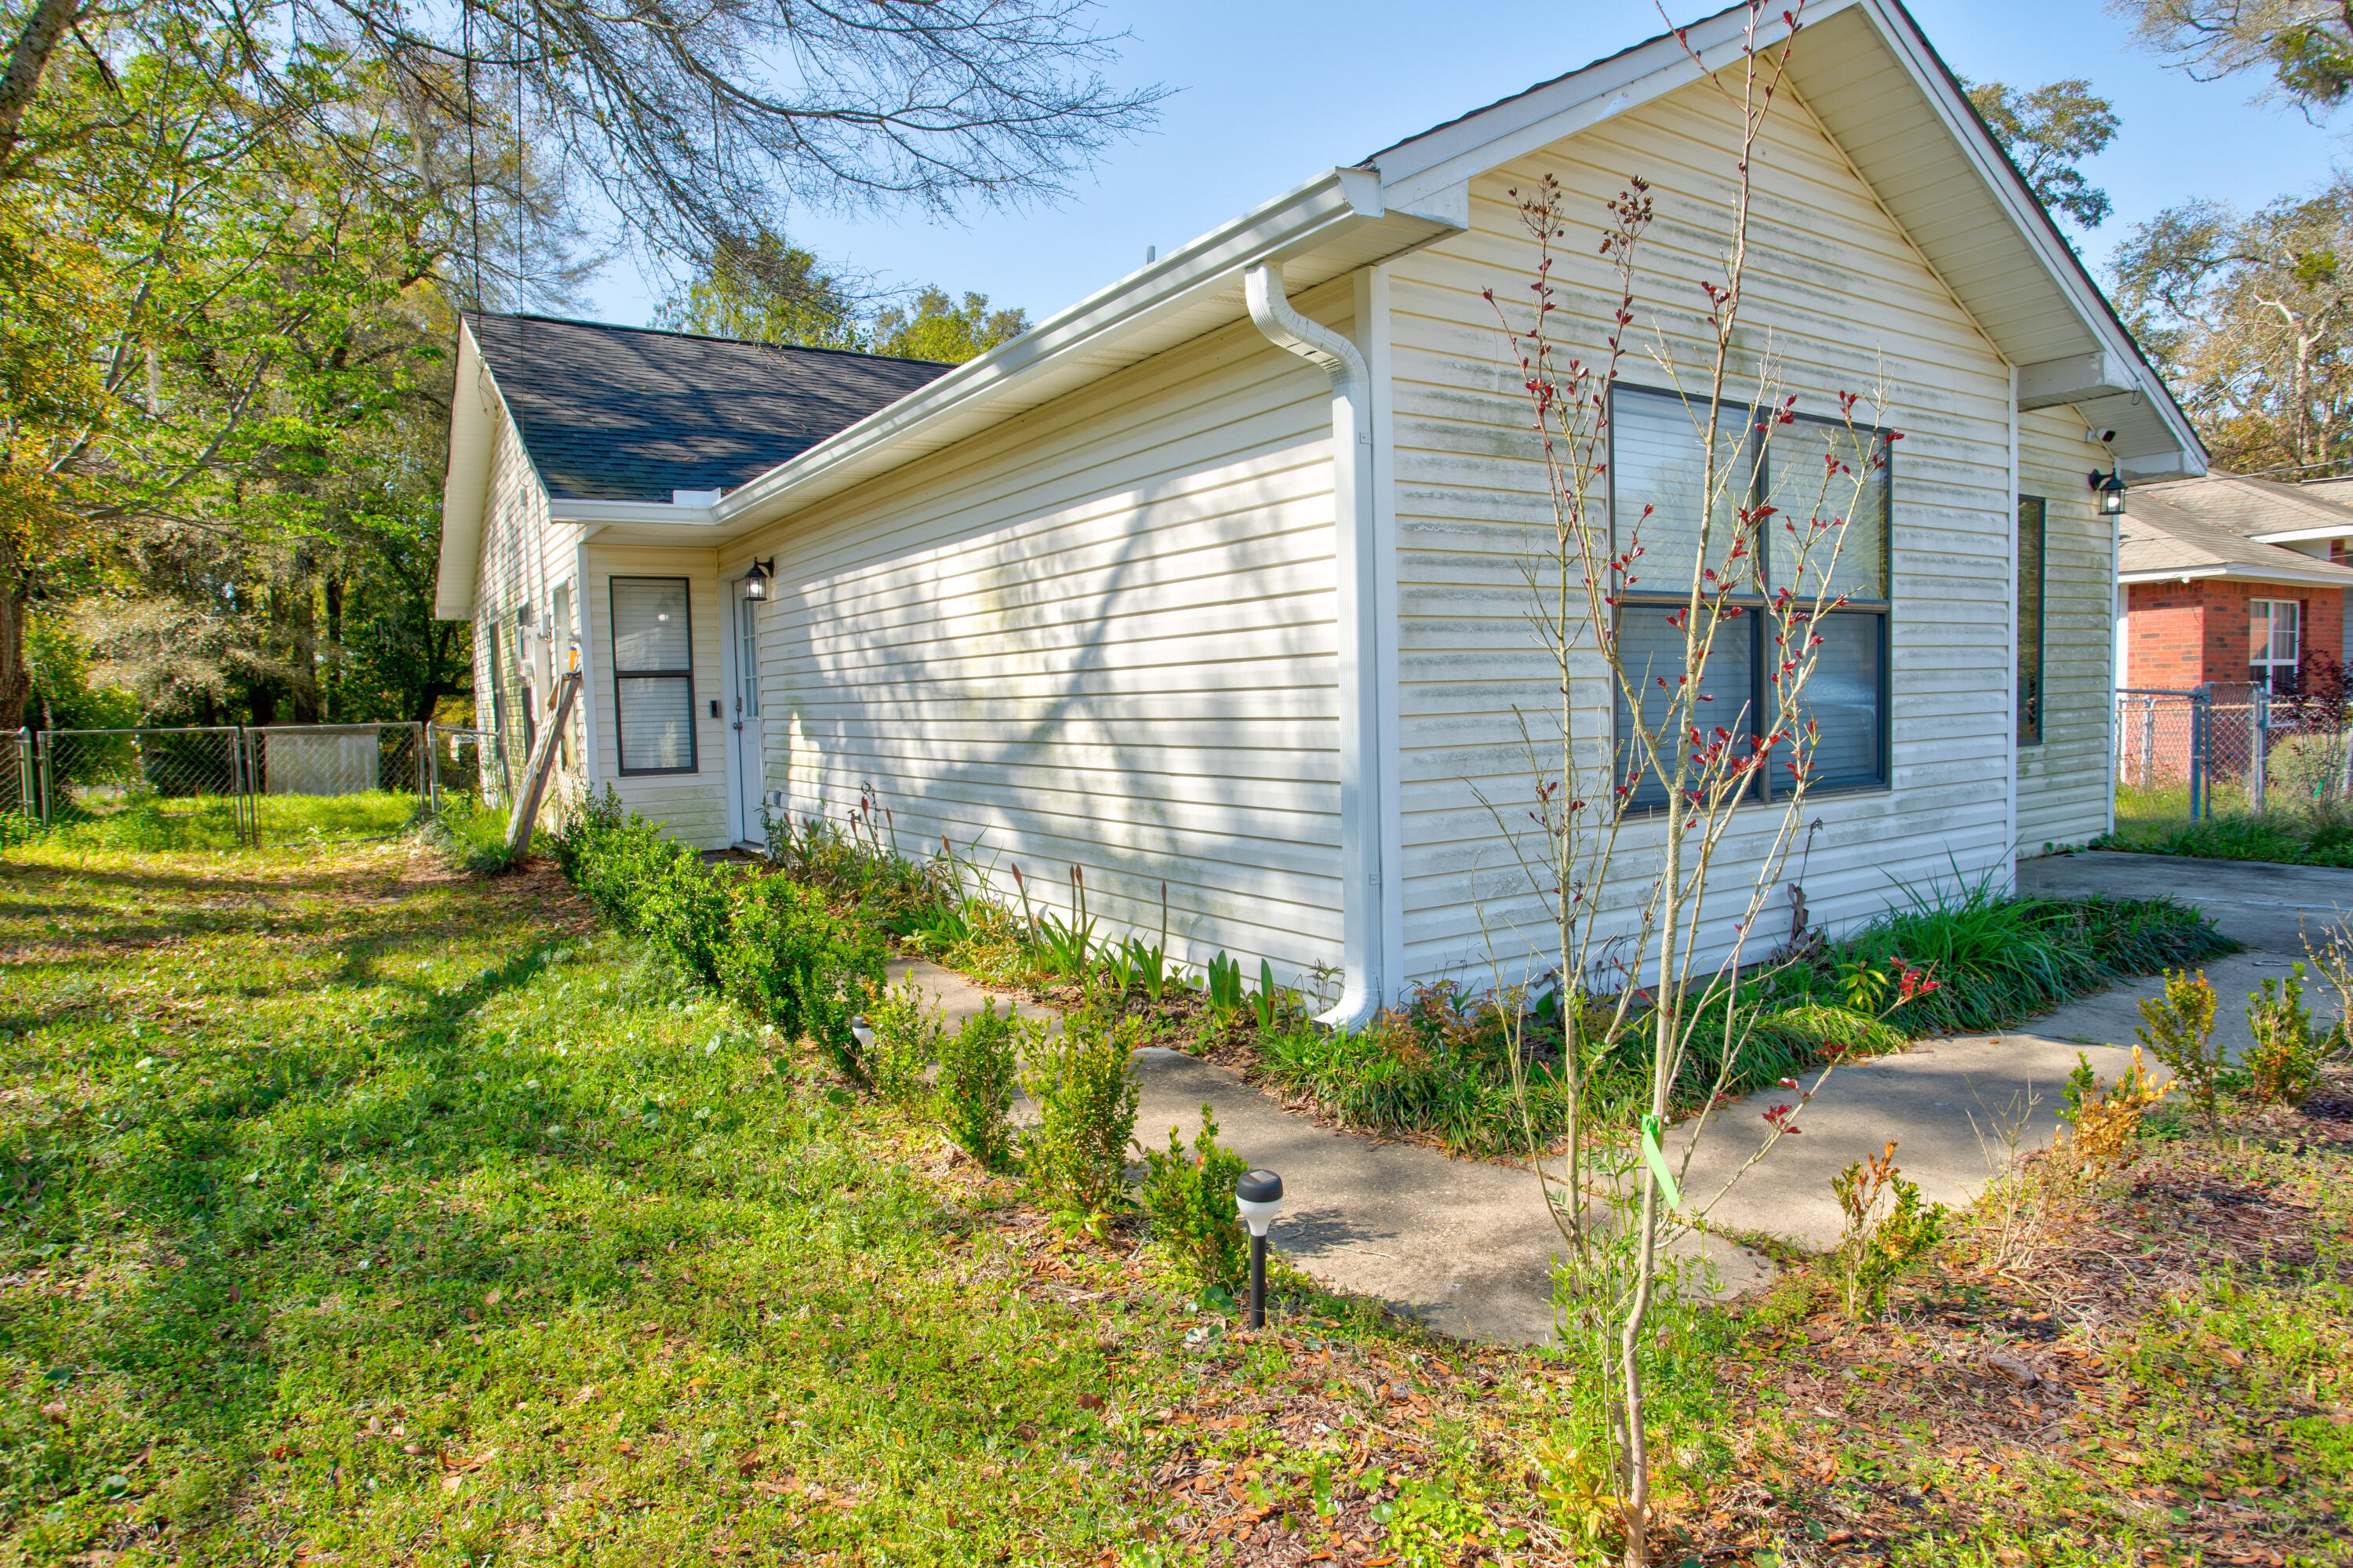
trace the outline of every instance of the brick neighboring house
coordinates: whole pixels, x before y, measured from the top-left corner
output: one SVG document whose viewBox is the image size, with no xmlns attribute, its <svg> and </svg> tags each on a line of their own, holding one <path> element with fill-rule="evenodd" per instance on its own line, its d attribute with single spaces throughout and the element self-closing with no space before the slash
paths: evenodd
<svg viewBox="0 0 2353 1568">
<path fill-rule="evenodd" d="M 2214 472 L 2205 477 L 2134 486 L 2118 535 L 2119 685 L 2136 690 L 2184 690 L 2206 683 L 2259 683 L 2282 694 L 2296 690 L 2308 662 L 2335 674 L 2347 649 L 2348 588 L 2353 588 L 2353 567 L 2343 564 L 2353 543 L 2353 485 L 2333 481 L 2299 486 Z"/>
</svg>

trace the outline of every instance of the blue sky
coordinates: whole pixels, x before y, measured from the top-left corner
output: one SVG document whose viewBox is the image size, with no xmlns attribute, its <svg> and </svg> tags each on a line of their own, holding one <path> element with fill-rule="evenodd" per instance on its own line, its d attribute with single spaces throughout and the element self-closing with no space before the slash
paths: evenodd
<svg viewBox="0 0 2353 1568">
<path fill-rule="evenodd" d="M 826 259 L 873 275 L 885 285 L 940 284 L 1044 316 L 1140 265 L 1146 244 L 1168 249 L 1327 168 L 1659 32 L 1659 13 L 1647 0 L 1538 4 L 1507 0 L 1439 7 L 1363 0 L 1345 5 L 1326 0 L 1190 0 L 1183 5 L 1113 0 L 1101 12 L 1109 29 L 1128 31 L 1113 79 L 1172 87 L 1155 130 L 1116 148 L 1058 205 L 1012 212 L 975 211 L 960 222 L 802 213 L 793 237 Z M 2117 141 L 2085 170 L 2114 199 L 2116 213 L 2084 242 L 2095 270 L 2133 224 L 2185 199 L 2208 196 L 2250 205 L 2317 185 L 2348 149 L 2334 130 L 2313 128 L 2293 111 L 2247 102 L 2255 82 L 2199 84 L 2128 48 L 2126 24 L 2086 0 L 1911 0 L 1915 16 L 1955 69 L 1968 78 L 2029 87 L 2068 76 L 2086 76 L 2115 102 L 2123 124 Z M 590 314 L 608 321 L 644 323 L 665 290 L 626 259 L 612 263 L 586 292 Z"/>
</svg>

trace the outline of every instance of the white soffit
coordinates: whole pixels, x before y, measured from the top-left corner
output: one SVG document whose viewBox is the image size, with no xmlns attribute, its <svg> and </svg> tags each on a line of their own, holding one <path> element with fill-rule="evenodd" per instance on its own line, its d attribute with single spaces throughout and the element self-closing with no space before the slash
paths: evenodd
<svg viewBox="0 0 2353 1568">
<path fill-rule="evenodd" d="M 497 399 L 468 325 L 460 319 L 453 390 L 450 436 L 446 463 L 440 545 L 438 556 L 434 615 L 440 620 L 469 620 L 472 618 L 475 582 L 488 498 L 495 424 L 498 415 Z"/>
</svg>

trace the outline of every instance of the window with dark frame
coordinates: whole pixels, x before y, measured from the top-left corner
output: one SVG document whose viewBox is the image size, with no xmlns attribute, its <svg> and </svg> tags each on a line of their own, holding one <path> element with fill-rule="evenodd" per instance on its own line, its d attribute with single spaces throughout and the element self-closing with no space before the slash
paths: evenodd
<svg viewBox="0 0 2353 1568">
<path fill-rule="evenodd" d="M 1880 789 L 1888 779 L 1889 548 L 1891 477 L 1886 431 L 1806 416 L 1780 425 L 1769 411 L 1727 403 L 1718 410 L 1719 461 L 1738 465 L 1716 522 L 1712 567 L 1730 577 L 1739 615 L 1721 622 L 1708 666 L 1702 712 L 1736 736 L 1762 736 L 1775 716 L 1772 675 L 1778 663 L 1767 597 L 1785 586 L 1809 601 L 1820 590 L 1845 600 L 1813 622 L 1822 641 L 1797 716 L 1816 725 L 1810 792 Z M 1704 400 L 1621 385 L 1612 389 L 1609 467 L 1613 522 L 1655 508 L 1640 529 L 1643 550 L 1618 607 L 1620 650 L 1645 694 L 1641 721 L 1655 727 L 1670 698 L 1644 672 L 1681 675 L 1685 638 L 1668 619 L 1684 608 L 1699 538 Z M 1735 567 L 1729 558 L 1740 511 L 1769 498 L 1778 509 L 1749 555 Z M 1837 516 L 1852 497 L 1856 509 L 1834 554 L 1820 543 L 1809 553 L 1786 524 L 1804 531 L 1818 514 Z M 1615 700 L 1620 779 L 1633 770 L 1635 718 L 1621 690 Z M 1782 747 L 1759 789 L 1782 797 L 1796 787 Z M 1657 810 L 1665 804 L 1664 786 L 1646 776 L 1629 800 L 1630 810 Z M 1839 473 L 1824 485 L 1835 455 L 1863 480 Z M 1620 552 L 1632 542 L 1621 534 L 1613 543 Z"/>
<path fill-rule="evenodd" d="M 613 670 L 616 691 L 617 747 L 622 776 L 692 773 L 698 769 L 688 579 L 616 577 L 610 579 Z"/>
<path fill-rule="evenodd" d="M 2017 501 L 2017 680 L 2016 708 L 2017 743 L 2023 747 L 2039 746 L 2043 740 L 2042 699 L 2043 683 L 2047 504 L 2042 497 L 2020 496 Z"/>
<path fill-rule="evenodd" d="M 2274 695 L 2295 694 L 2301 651 L 2302 600 L 2255 599 L 2250 600 L 2251 683 L 2264 687 Z"/>
</svg>

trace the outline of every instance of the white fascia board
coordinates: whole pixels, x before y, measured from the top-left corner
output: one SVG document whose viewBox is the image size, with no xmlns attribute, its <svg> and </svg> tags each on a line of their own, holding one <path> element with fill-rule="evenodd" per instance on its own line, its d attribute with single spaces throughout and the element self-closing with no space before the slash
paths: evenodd
<svg viewBox="0 0 2353 1568">
<path fill-rule="evenodd" d="M 1282 261 L 1390 216 L 1378 176 L 1366 169 L 1340 168 L 1330 171 L 1219 228 L 1049 318 L 1019 336 L 950 372 L 723 496 L 716 512 L 720 522 L 737 527 L 758 526 L 791 510 L 800 493 L 816 492 L 847 467 L 881 457 L 892 446 L 954 419 L 985 412 L 993 402 L 1017 403 L 1033 385 L 1110 347 L 1124 336 L 1236 286 L 1250 265 Z M 1412 243 L 1427 242 L 1461 226 L 1400 207 L 1398 212 L 1427 231 Z"/>
<path fill-rule="evenodd" d="M 1746 45 L 1746 9 L 1736 7 L 1689 26 L 1681 36 L 1665 35 L 1383 151 L 1372 162 L 1381 174 L 1383 198 L 1393 208 L 1415 211 L 1440 193 L 1509 162 L 1660 97 L 1738 59 Z M 1824 0 L 1805 8 L 1808 25 L 1864 0 Z M 1778 45 L 1789 32 L 1777 14 L 1758 27 L 1759 45 Z"/>
<path fill-rule="evenodd" d="M 708 531 L 719 524 L 718 507 L 713 504 L 691 504 L 552 497 L 547 503 L 552 523 L 591 525 L 594 531 L 615 525 L 677 527 L 685 530 Z M 707 538 L 694 541 L 699 546 L 709 545 Z"/>
<path fill-rule="evenodd" d="M 2342 537 L 2353 540 L 2353 517 L 2344 522 L 2277 531 L 2251 532 L 2248 536 L 2259 542 L 2284 546 L 2292 544 L 2325 541 Z"/>
<path fill-rule="evenodd" d="M 2215 567 L 2119 572 L 2117 581 L 2127 584 L 2227 580 L 2346 588 L 2353 588 L 2353 569 L 2331 567 L 2326 563 L 2316 563 L 2323 569 L 2308 571 L 2293 568 L 2258 567 L 2233 563 Z"/>
<path fill-rule="evenodd" d="M 2127 358 L 2105 348 L 2086 354 L 2018 366 L 2017 408 L 2022 412 L 2128 394 L 2137 389 Z"/>
<path fill-rule="evenodd" d="M 470 329 L 461 319 L 459 323 L 435 593 L 434 617 L 440 620 L 471 620 L 488 499 L 494 434 L 501 407 Z"/>
</svg>

